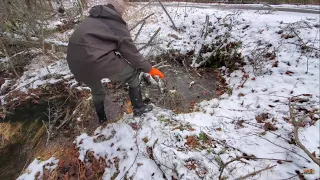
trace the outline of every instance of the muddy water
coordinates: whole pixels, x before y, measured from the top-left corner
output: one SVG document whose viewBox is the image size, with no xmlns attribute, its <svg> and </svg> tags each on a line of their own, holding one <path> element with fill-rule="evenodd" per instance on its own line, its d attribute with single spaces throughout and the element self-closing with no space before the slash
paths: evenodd
<svg viewBox="0 0 320 180">
<path fill-rule="evenodd" d="M 150 101 L 164 108 L 166 108 L 180 112 L 188 112 L 193 108 L 194 103 L 199 102 L 217 97 L 216 90 L 219 84 L 215 73 L 212 69 L 207 69 L 205 73 L 201 73 L 201 77 L 193 70 L 189 68 L 187 73 L 185 68 L 179 65 L 173 65 L 173 67 L 161 69 L 166 76 L 163 80 L 165 88 L 167 92 L 162 94 L 158 87 L 149 87 L 145 88 L 145 92 L 150 95 Z"/>
</svg>

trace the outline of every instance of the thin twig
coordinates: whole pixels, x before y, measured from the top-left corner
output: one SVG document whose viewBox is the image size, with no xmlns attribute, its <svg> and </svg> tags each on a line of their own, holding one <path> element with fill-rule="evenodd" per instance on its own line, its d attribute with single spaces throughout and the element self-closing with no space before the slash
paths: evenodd
<svg viewBox="0 0 320 180">
<path fill-rule="evenodd" d="M 249 158 L 251 159 L 255 159 L 268 160 L 277 161 L 290 162 L 294 162 L 291 160 L 285 160 L 281 159 L 269 158 L 259 158 L 255 157 L 253 158 Z"/>
<path fill-rule="evenodd" d="M 173 67 L 170 65 L 161 65 L 163 66 L 159 66 L 158 69 L 166 68 L 169 67 Z"/>
<path fill-rule="evenodd" d="M 138 51 L 142 51 L 141 50 L 146 48 L 151 44 L 153 40 L 157 35 L 160 31 L 161 29 L 161 27 L 159 27 L 155 32 L 148 42 L 147 44 L 142 47 L 138 49 Z"/>
<path fill-rule="evenodd" d="M 134 41 L 136 41 L 138 37 L 146 22 L 145 20 L 144 20 L 136 35 L 134 39 Z"/>
<path fill-rule="evenodd" d="M 290 141 L 290 140 L 283 137 L 279 134 L 275 133 L 271 131 L 268 132 L 271 133 L 277 136 L 278 137 L 279 137 L 286 141 Z"/>
<path fill-rule="evenodd" d="M 134 29 L 140 24 L 146 21 L 146 19 L 147 19 L 153 15 L 155 14 L 153 13 L 149 15 L 144 18 L 136 23 L 133 27 L 128 30 L 131 31 Z"/>
<path fill-rule="evenodd" d="M 271 141 L 259 135 L 259 137 L 277 146 L 287 150 L 290 152 L 295 154 L 303 158 L 308 162 L 310 162 L 308 163 L 312 162 L 303 156 L 289 149 L 274 143 L 274 142 Z"/>
<path fill-rule="evenodd" d="M 48 116 L 47 114 L 48 119 L 49 123 L 48 121 L 48 127 L 46 124 L 42 119 L 43 124 L 45 127 L 47 133 L 47 137 L 46 146 L 47 146 L 51 137 L 51 128 L 52 130 L 51 125 L 51 110 L 50 103 L 48 100 Z"/>
<path fill-rule="evenodd" d="M 168 61 L 163 61 L 157 64 L 153 65 L 153 67 L 158 68 L 158 67 L 163 65 Z"/>
<path fill-rule="evenodd" d="M 163 5 L 161 1 L 159 0 L 157 0 L 162 8 L 165 12 L 167 16 L 168 16 L 170 20 L 173 25 L 174 30 L 176 30 L 177 32 L 178 29 L 175 24 L 171 17 L 164 6 Z"/>
<path fill-rule="evenodd" d="M 60 127 L 57 127 L 57 130 L 59 130 L 66 122 L 70 120 L 69 115 L 70 117 L 70 111 L 69 107 L 66 111 L 65 117 L 63 122 L 58 126 Z"/>
<path fill-rule="evenodd" d="M 76 107 L 74 111 L 71 115 L 72 116 L 67 115 L 67 114 L 65 115 L 69 117 L 68 118 L 64 118 L 66 119 L 57 127 L 57 131 L 58 130 L 62 127 L 74 117 L 77 113 L 76 112 L 81 105 L 86 101 L 84 100 L 80 102 Z M 67 112 L 68 114 L 68 109 Z"/>
<path fill-rule="evenodd" d="M 239 157 L 238 157 L 229 161 L 228 162 L 223 164 L 221 168 L 220 166 L 221 172 L 220 170 L 219 180 L 222 180 L 222 176 L 223 172 L 227 165 L 228 165 L 233 162 L 238 161 L 243 158 L 250 158 L 254 156 L 241 156 Z"/>
<path fill-rule="evenodd" d="M 267 167 L 257 171 L 255 171 L 251 173 L 249 173 L 249 174 L 242 177 L 235 179 L 238 180 L 243 180 L 250 177 L 254 176 L 264 171 L 271 169 L 277 165 L 272 165 L 274 166 L 267 166 Z"/>
<path fill-rule="evenodd" d="M 184 67 L 191 80 L 195 81 L 194 77 L 190 74 L 187 67 L 185 63 L 185 60 L 182 60 L 183 67 Z"/>
<path fill-rule="evenodd" d="M 314 49 L 312 47 L 312 49 L 307 60 L 307 68 L 306 75 L 308 73 L 309 69 L 309 60 L 312 54 Z M 316 39 L 317 41 L 318 32 L 317 30 L 316 36 L 314 40 L 313 45 L 314 46 Z"/>
<path fill-rule="evenodd" d="M 289 180 L 297 176 L 299 176 L 299 174 L 296 174 L 288 178 L 282 179 L 279 180 Z"/>
<path fill-rule="evenodd" d="M 47 145 L 50 139 L 51 135 L 49 128 L 47 126 L 43 120 L 42 121 L 42 122 L 45 127 L 47 133 L 47 137 L 46 144 Z"/>
<path fill-rule="evenodd" d="M 298 38 L 301 42 L 302 42 L 303 46 L 307 47 L 306 43 L 303 41 L 303 40 L 295 30 L 293 27 L 290 27 L 290 29 Z"/>
<path fill-rule="evenodd" d="M 150 2 L 142 7 L 132 14 L 129 20 L 131 20 L 134 16 L 136 14 L 139 12 L 143 11 L 141 10 L 143 9 L 152 3 L 154 2 L 152 1 L 150 1 Z"/>
<path fill-rule="evenodd" d="M 161 168 L 161 164 L 157 162 L 157 159 L 154 153 L 154 151 L 155 147 L 154 149 L 155 145 L 154 143 L 153 147 L 150 148 L 152 148 L 151 151 L 152 154 L 148 155 L 152 157 L 148 157 L 152 160 L 153 160 L 159 169 L 163 174 L 163 178 L 167 180 L 169 179 L 167 178 L 165 173 L 163 169 Z M 165 166 L 167 168 L 172 170 L 173 169 Z"/>
<path fill-rule="evenodd" d="M 209 15 L 206 15 L 205 27 L 204 28 L 205 31 L 203 32 L 204 34 L 204 39 L 206 39 L 207 35 L 208 37 L 209 23 Z"/>
<path fill-rule="evenodd" d="M 300 126 L 298 125 L 301 123 L 308 117 L 311 115 L 316 114 L 319 112 L 315 112 L 307 114 L 299 121 L 296 120 L 293 111 L 293 107 L 291 103 L 292 99 L 291 97 L 289 100 L 289 106 L 290 118 L 294 127 L 294 138 L 295 142 L 299 148 L 300 147 L 318 166 L 320 166 L 320 160 L 319 160 L 314 156 L 311 153 L 301 142 L 299 138 L 299 136 L 298 131 Z"/>
<path fill-rule="evenodd" d="M 316 51 L 320 51 L 320 49 L 318 49 L 314 47 L 310 46 L 306 46 L 306 48 L 315 50 Z M 292 44 L 297 46 L 301 46 L 302 45 L 294 42 L 288 42 L 288 44 Z"/>
</svg>

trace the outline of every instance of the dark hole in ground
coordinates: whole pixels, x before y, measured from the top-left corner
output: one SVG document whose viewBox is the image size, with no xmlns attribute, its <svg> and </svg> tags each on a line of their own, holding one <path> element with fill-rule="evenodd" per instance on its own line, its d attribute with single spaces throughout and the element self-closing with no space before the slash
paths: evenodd
<svg viewBox="0 0 320 180">
<path fill-rule="evenodd" d="M 0 149 L 0 179 L 13 179 L 17 178 L 22 171 L 26 164 L 29 156 L 32 151 L 32 145 L 37 144 L 33 139 L 42 126 L 42 121 L 48 121 L 48 117 L 43 113 L 47 112 L 48 105 L 47 101 L 41 100 L 37 104 L 30 102 L 26 103 L 21 106 L 17 108 L 6 116 L 5 120 L 0 121 L 2 123 L 9 123 L 13 124 L 22 123 L 22 127 L 20 131 L 20 136 L 16 138 L 14 142 Z"/>
<path fill-rule="evenodd" d="M 40 98 L 32 98 L 25 100 L 12 101 L 6 104 L 9 108 L 11 113 L 7 113 L 4 119 L 0 120 L 0 123 L 6 124 L 6 123 L 16 127 L 20 122 L 21 126 L 21 129 L 17 129 L 19 135 L 13 137 L 0 147 L 0 179 L 13 179 L 17 178 L 24 168 L 27 162 L 30 163 L 30 157 L 32 157 L 36 147 L 42 140 L 46 140 L 47 135 L 45 129 L 43 132 L 43 121 L 48 123 L 48 109 L 51 108 L 51 120 L 55 117 L 56 109 L 52 109 L 58 107 L 64 110 L 68 107 L 71 108 L 75 108 L 76 100 L 69 96 L 63 83 L 52 85 L 47 85 L 46 87 L 42 87 L 36 90 L 32 91 L 32 93 L 37 94 Z M 4 137 L 6 136 L 5 132 L 0 132 L 0 137 Z M 65 114 L 63 114 L 59 120 L 63 120 Z M 61 121 L 57 121 L 55 127 L 58 126 Z M 70 127 L 68 126 L 62 130 L 68 129 Z M 17 93 L 13 95 L 17 98 Z M 21 95 L 21 99 L 23 99 L 24 95 Z"/>
<path fill-rule="evenodd" d="M 15 144 L 11 144 L 7 146 L 4 148 L 0 148 L 0 179 L 7 180 L 11 179 L 15 179 L 19 176 L 18 175 L 22 170 L 27 160 L 27 154 L 28 153 L 24 152 L 24 147 L 23 149 L 24 144 L 18 143 Z"/>
</svg>

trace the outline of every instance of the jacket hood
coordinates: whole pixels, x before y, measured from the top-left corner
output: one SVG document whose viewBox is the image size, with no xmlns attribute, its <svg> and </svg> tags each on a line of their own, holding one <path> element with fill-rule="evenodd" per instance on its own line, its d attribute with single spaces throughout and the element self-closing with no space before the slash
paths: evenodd
<svg viewBox="0 0 320 180">
<path fill-rule="evenodd" d="M 89 12 L 89 13 L 91 17 L 100 18 L 110 19 L 118 21 L 123 23 L 126 24 L 124 20 L 122 18 L 118 12 L 117 12 L 111 7 L 104 5 L 99 5 L 92 7 Z"/>
</svg>

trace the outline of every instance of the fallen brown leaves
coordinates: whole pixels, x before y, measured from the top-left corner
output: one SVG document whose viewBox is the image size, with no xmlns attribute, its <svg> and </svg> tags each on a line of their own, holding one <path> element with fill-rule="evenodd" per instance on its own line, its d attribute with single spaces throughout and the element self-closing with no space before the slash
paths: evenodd
<svg viewBox="0 0 320 180">
<path fill-rule="evenodd" d="M 286 71 L 285 74 L 291 76 L 295 73 L 291 71 Z"/>
<path fill-rule="evenodd" d="M 255 118 L 258 123 L 262 123 L 266 121 L 268 119 L 269 115 L 268 113 L 263 113 L 259 115 L 255 117 Z"/>
<path fill-rule="evenodd" d="M 281 34 L 281 38 L 286 39 L 294 38 L 296 36 L 292 34 Z"/>
<path fill-rule="evenodd" d="M 44 174 L 43 179 L 50 179 L 73 180 L 94 180 L 99 179 L 103 176 L 106 165 L 105 159 L 102 158 L 96 159 L 91 151 L 86 154 L 86 162 L 84 162 L 80 161 L 79 156 L 79 152 L 73 147 L 65 150 L 63 155 L 59 158 L 59 162 L 57 168 L 53 171 L 49 171 L 45 169 L 44 170 Z"/>
<path fill-rule="evenodd" d="M 129 127 L 130 125 L 132 129 L 134 130 L 138 130 L 142 127 L 137 123 L 129 123 Z"/>
<path fill-rule="evenodd" d="M 264 125 L 264 130 L 269 131 L 276 131 L 278 129 L 275 125 L 270 123 L 271 122 L 266 122 Z"/>
<path fill-rule="evenodd" d="M 187 159 L 185 162 L 187 163 L 184 165 L 187 169 L 188 167 L 188 170 L 194 170 L 199 177 L 204 177 L 207 173 L 207 169 L 202 165 L 200 161 L 196 160 L 197 159 L 190 158 L 191 159 Z"/>
<path fill-rule="evenodd" d="M 191 148 L 194 149 L 198 147 L 200 145 L 196 136 L 188 136 L 187 139 L 186 145 Z"/>
<path fill-rule="evenodd" d="M 212 147 L 214 144 L 214 142 L 206 133 L 202 132 L 198 135 L 200 136 L 192 135 L 194 136 L 187 136 L 186 138 L 187 142 L 184 144 L 187 145 L 189 148 L 194 149 L 198 148 L 202 149 L 206 149 L 208 147 Z M 216 130 L 219 131 L 219 128 Z"/>
<path fill-rule="evenodd" d="M 238 129 L 243 128 L 244 127 L 243 122 L 244 124 L 244 120 L 240 120 L 238 121 L 237 122 L 235 128 Z"/>
</svg>

